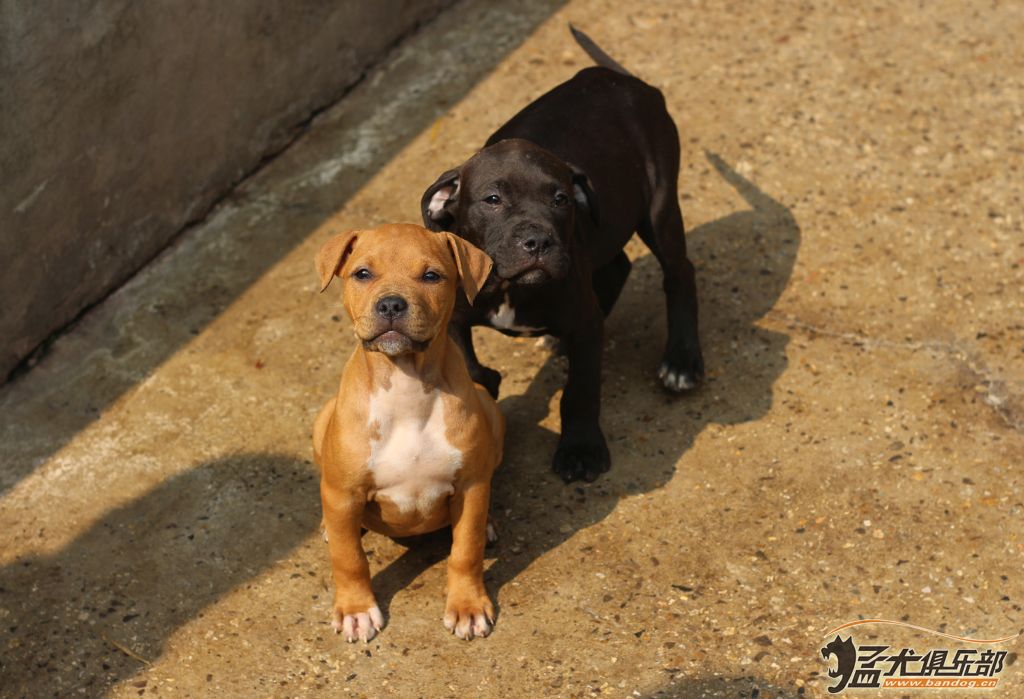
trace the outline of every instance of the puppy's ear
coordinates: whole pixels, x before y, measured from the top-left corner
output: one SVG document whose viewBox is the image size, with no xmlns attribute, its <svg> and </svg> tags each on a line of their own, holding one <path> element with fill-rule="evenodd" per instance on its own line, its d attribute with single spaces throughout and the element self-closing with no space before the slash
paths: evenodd
<svg viewBox="0 0 1024 699">
<path fill-rule="evenodd" d="M 590 217 L 595 226 L 599 225 L 599 215 L 597 198 L 590 180 L 586 173 L 570 163 L 572 174 L 572 178 L 574 199 L 577 207 L 577 211 L 583 211 Z"/>
<path fill-rule="evenodd" d="M 448 245 L 452 252 L 459 274 L 462 287 L 471 305 L 485 283 L 493 266 L 491 258 L 479 248 L 450 232 L 444 232 Z"/>
<path fill-rule="evenodd" d="M 321 248 L 315 256 L 315 266 L 320 279 L 322 293 L 326 289 L 332 280 L 339 272 L 345 261 L 353 248 L 360 231 L 356 230 L 351 230 L 344 233 L 338 234 L 329 239 Z"/>
<path fill-rule="evenodd" d="M 421 212 L 425 227 L 432 231 L 439 232 L 451 229 L 454 223 L 453 206 L 457 200 L 460 187 L 460 173 L 456 168 L 445 172 L 426 190 L 421 199 Z"/>
</svg>

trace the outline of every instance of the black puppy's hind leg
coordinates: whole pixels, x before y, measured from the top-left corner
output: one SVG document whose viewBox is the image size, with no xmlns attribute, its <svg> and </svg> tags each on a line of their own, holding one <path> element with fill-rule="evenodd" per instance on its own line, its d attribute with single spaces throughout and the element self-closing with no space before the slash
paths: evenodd
<svg viewBox="0 0 1024 699">
<path fill-rule="evenodd" d="M 696 387 L 704 376 L 704 366 L 698 332 L 698 304 L 694 267 L 687 257 L 682 214 L 677 199 L 675 188 L 659 187 L 655 192 L 648 217 L 638 226 L 638 233 L 657 259 L 662 269 L 667 311 L 668 335 L 666 347 L 658 375 L 666 389 L 675 392 L 682 392 Z"/>
</svg>

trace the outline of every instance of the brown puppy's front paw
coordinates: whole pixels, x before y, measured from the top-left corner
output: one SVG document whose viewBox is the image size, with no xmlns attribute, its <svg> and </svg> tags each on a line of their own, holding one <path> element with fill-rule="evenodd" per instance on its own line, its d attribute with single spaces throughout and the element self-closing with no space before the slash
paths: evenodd
<svg viewBox="0 0 1024 699">
<path fill-rule="evenodd" d="M 489 635 L 493 627 L 494 619 L 494 607 L 485 592 L 478 595 L 457 595 L 449 594 L 443 622 L 446 629 L 452 632 L 459 638 L 465 640 L 471 640 L 475 637 L 485 637 Z"/>
<path fill-rule="evenodd" d="M 332 626 L 336 633 L 343 633 L 347 642 L 351 643 L 359 640 L 369 643 L 384 626 L 384 618 L 378 606 L 374 604 L 360 611 L 355 611 L 351 608 L 347 614 L 340 606 L 335 606 L 332 615 Z"/>
</svg>

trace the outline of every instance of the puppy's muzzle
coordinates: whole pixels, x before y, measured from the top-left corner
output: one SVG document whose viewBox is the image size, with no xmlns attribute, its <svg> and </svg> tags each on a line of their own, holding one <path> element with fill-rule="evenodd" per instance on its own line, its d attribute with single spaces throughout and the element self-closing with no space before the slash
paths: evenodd
<svg viewBox="0 0 1024 699">
<path fill-rule="evenodd" d="M 414 339 L 407 334 L 404 321 L 407 319 L 409 304 L 402 296 L 392 294 L 379 298 L 374 304 L 374 312 L 377 317 L 376 332 L 375 336 L 362 342 L 367 350 L 381 352 L 389 356 L 395 356 L 422 351 L 426 348 L 428 342 Z"/>
<path fill-rule="evenodd" d="M 551 248 L 554 243 L 553 236 L 548 232 L 537 230 L 531 230 L 524 233 L 518 242 L 520 247 L 528 253 L 540 256 L 544 254 Z"/>
<path fill-rule="evenodd" d="M 565 272 L 564 247 L 549 228 L 535 225 L 527 225 L 514 230 L 508 238 L 503 252 L 496 255 L 497 274 L 518 284 L 531 285 L 543 283 L 551 279 L 563 277 Z"/>
<path fill-rule="evenodd" d="M 390 295 L 377 300 L 375 306 L 375 310 L 378 316 L 392 322 L 397 319 L 403 317 L 408 309 L 408 304 L 406 300 L 400 296 L 396 295 Z"/>
</svg>

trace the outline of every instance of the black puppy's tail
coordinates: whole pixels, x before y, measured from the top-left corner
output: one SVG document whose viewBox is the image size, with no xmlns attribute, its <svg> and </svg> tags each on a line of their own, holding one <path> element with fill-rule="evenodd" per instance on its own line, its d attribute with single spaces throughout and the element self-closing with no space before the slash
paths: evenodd
<svg viewBox="0 0 1024 699">
<path fill-rule="evenodd" d="M 575 28 L 570 22 L 569 27 L 573 36 L 582 49 L 587 53 L 596 64 L 622 74 L 632 77 L 632 74 L 620 64 L 612 58 L 602 49 L 588 36 L 583 32 Z"/>
</svg>

